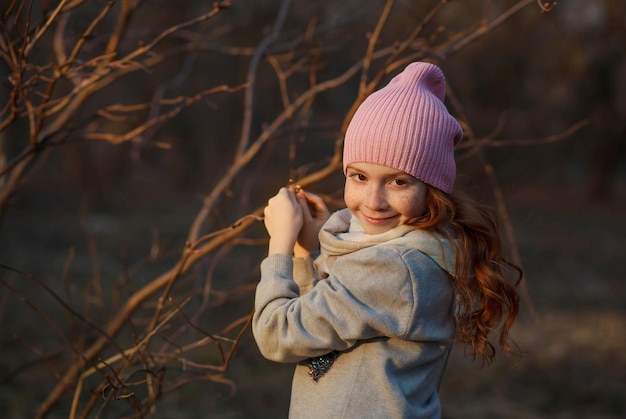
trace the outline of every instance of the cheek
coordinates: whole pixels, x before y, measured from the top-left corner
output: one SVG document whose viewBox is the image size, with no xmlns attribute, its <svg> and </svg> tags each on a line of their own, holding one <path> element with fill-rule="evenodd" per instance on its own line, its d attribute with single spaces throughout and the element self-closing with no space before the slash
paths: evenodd
<svg viewBox="0 0 626 419">
<path fill-rule="evenodd" d="M 423 216 L 422 215 L 424 214 L 425 208 L 424 200 L 418 200 L 420 201 L 414 203 L 412 207 L 411 214 L 411 218 Z"/>
<path fill-rule="evenodd" d="M 351 183 L 353 184 L 346 183 L 344 190 L 344 202 L 347 208 L 352 210 L 356 210 L 362 205 L 367 194 L 367 189 L 357 184 Z"/>
<path fill-rule="evenodd" d="M 344 202 L 347 208 L 352 208 L 355 206 L 356 198 L 354 188 L 350 187 L 347 182 L 344 188 Z"/>
<path fill-rule="evenodd" d="M 397 207 L 402 214 L 410 218 L 420 217 L 424 213 L 425 207 L 425 198 L 423 194 L 418 194 L 416 195 L 406 196 L 402 197 L 398 203 L 398 207 Z"/>
</svg>

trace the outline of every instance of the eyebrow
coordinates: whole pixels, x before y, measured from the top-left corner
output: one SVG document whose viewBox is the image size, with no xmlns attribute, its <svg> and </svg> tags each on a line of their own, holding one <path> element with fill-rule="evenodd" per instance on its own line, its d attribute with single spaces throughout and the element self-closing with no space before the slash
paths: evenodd
<svg viewBox="0 0 626 419">
<path fill-rule="evenodd" d="M 411 177 L 411 175 L 400 170 L 388 167 L 389 171 L 390 169 L 392 171 L 385 173 L 385 176 L 407 176 Z M 365 174 L 370 174 L 367 170 L 363 168 L 356 167 L 355 168 L 353 163 L 351 163 L 347 166 L 346 170 L 352 170 L 364 173 Z"/>
</svg>

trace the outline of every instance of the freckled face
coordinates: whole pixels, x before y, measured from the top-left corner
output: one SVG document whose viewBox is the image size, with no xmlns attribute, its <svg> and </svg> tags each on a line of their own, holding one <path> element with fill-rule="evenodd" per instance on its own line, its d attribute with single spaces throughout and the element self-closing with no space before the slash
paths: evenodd
<svg viewBox="0 0 626 419">
<path fill-rule="evenodd" d="M 349 164 L 346 171 L 346 180 L 344 194 L 345 205 L 360 221 L 366 234 L 380 234 L 423 214 L 425 207 L 426 186 L 423 182 L 404 172 L 389 167 L 371 163 L 358 162 Z"/>
</svg>

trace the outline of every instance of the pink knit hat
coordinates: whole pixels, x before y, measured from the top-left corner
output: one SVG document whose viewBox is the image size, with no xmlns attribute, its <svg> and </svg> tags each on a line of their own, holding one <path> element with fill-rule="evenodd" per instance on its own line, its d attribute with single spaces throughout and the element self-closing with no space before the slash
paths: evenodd
<svg viewBox="0 0 626 419">
<path fill-rule="evenodd" d="M 353 162 L 365 162 L 383 165 L 403 171 L 447 193 L 452 191 L 456 174 L 456 167 L 454 157 L 454 147 L 463 138 L 463 131 L 459 123 L 449 113 L 444 103 L 445 93 L 445 78 L 440 68 L 432 64 L 420 62 L 410 64 L 384 87 L 370 95 L 358 108 L 348 127 L 345 138 L 343 158 L 343 168 L 345 173 L 347 165 Z"/>
</svg>

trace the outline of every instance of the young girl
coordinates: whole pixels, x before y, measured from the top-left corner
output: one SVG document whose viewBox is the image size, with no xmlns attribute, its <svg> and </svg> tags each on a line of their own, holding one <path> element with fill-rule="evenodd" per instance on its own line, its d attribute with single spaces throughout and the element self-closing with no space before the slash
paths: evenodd
<svg viewBox="0 0 626 419">
<path fill-rule="evenodd" d="M 390 83 L 367 98 L 354 115 L 345 137 L 343 166 L 346 177 L 344 199 L 347 208 L 330 215 L 320 197 L 292 188 L 282 188 L 265 209 L 265 225 L 270 237 L 268 257 L 261 263 L 261 279 L 256 292 L 253 333 L 261 353 L 271 361 L 297 363 L 292 386 L 290 418 L 438 418 L 442 414 L 437 388 L 455 335 L 471 349 L 471 355 L 489 363 L 496 355 L 490 336 L 495 333 L 503 350 L 511 351 L 506 338 L 518 312 L 518 294 L 503 276 L 505 266 L 494 215 L 482 207 L 451 195 L 456 172 L 453 147 L 463 138 L 462 128 L 444 107 L 445 79 L 437 65 L 413 62 Z"/>
</svg>

